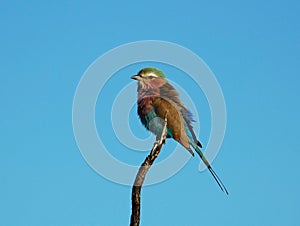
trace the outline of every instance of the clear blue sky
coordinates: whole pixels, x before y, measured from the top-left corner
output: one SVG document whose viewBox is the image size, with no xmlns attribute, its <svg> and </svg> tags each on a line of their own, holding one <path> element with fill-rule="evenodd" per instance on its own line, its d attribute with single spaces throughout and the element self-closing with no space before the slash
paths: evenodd
<svg viewBox="0 0 300 226">
<path fill-rule="evenodd" d="M 228 118 L 226 136 L 220 152 L 213 166 L 227 186 L 230 193 L 227 197 L 219 190 L 208 172 L 201 173 L 197 171 L 199 159 L 194 157 L 176 176 L 162 183 L 146 187 L 142 192 L 142 225 L 223 225 L 234 226 L 247 225 L 252 226 L 299 225 L 300 197 L 299 193 L 300 187 L 299 90 L 300 28 L 299 1 L 184 1 L 180 3 L 157 1 L 136 1 L 126 2 L 104 1 L 54 1 L 50 2 L 30 1 L 5 1 L 1 3 L 0 26 L 1 63 L 0 72 L 0 129 L 0 226 L 15 225 L 128 225 L 131 211 L 130 198 L 131 188 L 113 183 L 100 176 L 89 167 L 78 150 L 72 130 L 72 105 L 76 86 L 87 67 L 98 57 L 116 46 L 137 40 L 154 39 L 175 42 L 190 49 L 203 58 L 216 75 L 225 96 Z M 135 154 L 115 141 L 114 156 L 139 164 L 143 161 L 146 153 Z M 111 85 L 121 89 L 120 85 L 130 83 L 129 74 L 124 74 L 119 84 L 115 78 L 111 80 Z M 197 108 L 204 118 L 209 114 L 206 102 L 199 100 Z M 204 120 L 201 139 L 206 143 L 210 124 Z M 98 103 L 96 120 L 100 121 L 101 107 Z M 184 87 L 189 84 L 167 75 Z M 143 131 L 142 125 L 135 121 L 139 131 Z M 190 89 L 194 95 L 196 90 Z"/>
</svg>

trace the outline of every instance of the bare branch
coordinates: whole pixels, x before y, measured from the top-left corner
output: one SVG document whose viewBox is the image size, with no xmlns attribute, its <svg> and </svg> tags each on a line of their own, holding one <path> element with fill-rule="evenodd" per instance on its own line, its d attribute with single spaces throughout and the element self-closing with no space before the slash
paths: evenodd
<svg viewBox="0 0 300 226">
<path fill-rule="evenodd" d="M 150 153 L 146 158 L 140 167 L 136 177 L 135 180 L 134 184 L 132 188 L 132 212 L 131 217 L 130 226 L 139 226 L 140 222 L 140 195 L 142 186 L 145 179 L 145 177 L 148 171 L 160 152 L 162 146 L 165 142 L 167 131 L 167 112 L 165 113 L 164 124 L 163 129 L 161 135 L 154 144 L 152 149 Z"/>
</svg>

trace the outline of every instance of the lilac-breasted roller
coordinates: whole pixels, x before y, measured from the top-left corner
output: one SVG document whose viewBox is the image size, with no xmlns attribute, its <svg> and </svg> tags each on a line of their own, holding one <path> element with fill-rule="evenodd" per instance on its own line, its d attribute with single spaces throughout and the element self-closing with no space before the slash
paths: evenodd
<svg viewBox="0 0 300 226">
<path fill-rule="evenodd" d="M 130 77 L 138 81 L 138 114 L 143 125 L 158 137 L 160 137 L 162 131 L 164 118 L 167 112 L 167 138 L 172 138 L 178 142 L 190 152 L 194 156 L 191 146 L 196 151 L 209 170 L 221 189 L 223 191 L 228 194 L 227 190 L 205 157 L 200 148 L 202 148 L 202 144 L 198 140 L 194 132 L 191 124 L 192 120 L 192 115 L 185 105 L 180 101 L 178 92 L 175 89 L 167 80 L 164 74 L 161 70 L 154 68 L 144 68 L 138 72 L 138 74 Z"/>
</svg>

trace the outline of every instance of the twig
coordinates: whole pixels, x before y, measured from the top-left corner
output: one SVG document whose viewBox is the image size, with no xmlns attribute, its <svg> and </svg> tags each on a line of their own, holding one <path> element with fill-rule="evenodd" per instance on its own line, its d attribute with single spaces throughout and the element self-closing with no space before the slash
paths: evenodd
<svg viewBox="0 0 300 226">
<path fill-rule="evenodd" d="M 139 226 L 140 222 L 140 195 L 142 186 L 146 175 L 148 171 L 160 152 L 162 146 L 165 142 L 167 130 L 167 112 L 165 115 L 163 129 L 160 137 L 154 144 L 152 149 L 150 153 L 146 158 L 140 167 L 136 177 L 135 180 L 134 184 L 132 188 L 132 210 L 131 217 L 130 226 Z"/>
</svg>

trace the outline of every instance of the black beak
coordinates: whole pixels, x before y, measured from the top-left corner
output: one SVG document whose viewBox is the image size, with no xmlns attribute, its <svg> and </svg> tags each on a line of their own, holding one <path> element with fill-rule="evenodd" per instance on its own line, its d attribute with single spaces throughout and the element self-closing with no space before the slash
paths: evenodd
<svg viewBox="0 0 300 226">
<path fill-rule="evenodd" d="M 130 79 L 139 80 L 140 78 L 140 76 L 138 75 L 134 75 L 130 77 L 132 78 Z"/>
</svg>

